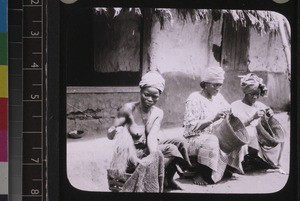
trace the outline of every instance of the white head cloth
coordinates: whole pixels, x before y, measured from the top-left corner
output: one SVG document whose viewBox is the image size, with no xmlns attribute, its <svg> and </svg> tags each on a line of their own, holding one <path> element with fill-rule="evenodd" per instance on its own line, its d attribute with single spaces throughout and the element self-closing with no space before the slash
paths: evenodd
<svg viewBox="0 0 300 201">
<path fill-rule="evenodd" d="M 156 88 L 162 92 L 164 91 L 165 85 L 165 80 L 159 72 L 155 71 L 149 71 L 149 72 L 143 75 L 141 80 L 139 84 L 140 88 L 151 87 L 152 87 Z"/>
<path fill-rule="evenodd" d="M 221 83 L 221 85 L 224 81 L 224 76 L 225 72 L 224 72 L 223 68 L 219 67 L 210 67 L 206 69 L 205 68 L 205 72 L 202 78 L 202 82 L 215 83 Z"/>
</svg>

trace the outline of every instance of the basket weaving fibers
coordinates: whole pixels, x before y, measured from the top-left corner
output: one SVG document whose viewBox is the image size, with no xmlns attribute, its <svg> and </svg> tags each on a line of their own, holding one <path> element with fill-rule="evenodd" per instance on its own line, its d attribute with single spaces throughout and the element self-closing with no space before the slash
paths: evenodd
<svg viewBox="0 0 300 201">
<path fill-rule="evenodd" d="M 257 129 L 257 135 L 259 143 L 266 146 L 273 147 L 274 147 L 279 143 L 284 141 L 285 132 L 282 126 L 277 119 L 276 120 L 273 116 L 269 118 L 263 116 L 256 127 Z"/>
<path fill-rule="evenodd" d="M 221 150 L 225 152 L 225 153 L 229 153 L 245 144 L 249 141 L 248 135 L 244 125 L 238 118 L 231 114 L 226 117 L 222 122 L 214 127 L 213 133 L 218 137 Z"/>
</svg>

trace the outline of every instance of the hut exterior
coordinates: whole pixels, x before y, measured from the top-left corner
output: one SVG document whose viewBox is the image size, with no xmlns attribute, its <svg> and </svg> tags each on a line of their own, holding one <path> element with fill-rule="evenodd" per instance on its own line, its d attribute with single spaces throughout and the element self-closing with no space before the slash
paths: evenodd
<svg viewBox="0 0 300 201">
<path fill-rule="evenodd" d="M 239 85 L 239 76 L 252 72 L 259 74 L 264 80 L 269 90 L 268 96 L 260 100 L 276 110 L 286 110 L 290 102 L 289 59 L 285 50 L 285 44 L 277 26 L 271 27 L 267 30 L 255 25 L 250 26 L 248 21 L 234 18 L 242 13 L 229 11 L 213 11 L 207 10 L 183 11 L 172 9 L 149 10 L 129 9 L 127 11 L 120 9 L 109 10 L 99 9 L 98 12 L 92 12 L 92 22 L 91 26 L 93 31 L 93 58 L 89 57 L 93 62 L 89 63 L 94 71 L 89 79 L 100 79 L 99 84 L 81 84 L 77 87 L 75 81 L 67 86 L 67 130 L 82 129 L 94 134 L 103 133 L 110 126 L 117 111 L 125 102 L 139 100 L 139 93 L 138 82 L 141 76 L 150 69 L 158 69 L 163 75 L 166 80 L 166 87 L 158 103 L 158 107 L 162 108 L 165 114 L 162 127 L 178 127 L 182 125 L 186 99 L 190 93 L 200 89 L 201 74 L 210 66 L 222 66 L 226 72 L 222 93 L 229 103 L 244 97 Z M 110 15 L 103 15 L 103 11 L 114 16 L 108 20 L 104 18 Z M 76 70 L 76 61 L 72 62 L 72 68 Z M 69 60 L 74 60 L 71 53 Z M 76 77 L 73 71 L 70 76 Z M 273 14 L 280 18 L 279 14 Z"/>
</svg>

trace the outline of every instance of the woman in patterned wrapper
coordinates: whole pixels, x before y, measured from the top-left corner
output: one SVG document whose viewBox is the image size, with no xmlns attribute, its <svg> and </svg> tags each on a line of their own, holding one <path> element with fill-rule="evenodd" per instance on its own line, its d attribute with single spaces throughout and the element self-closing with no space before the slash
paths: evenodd
<svg viewBox="0 0 300 201">
<path fill-rule="evenodd" d="M 175 165 L 179 162 L 186 161 L 182 158 L 187 158 L 189 164 L 189 161 L 187 151 L 187 142 L 174 139 L 173 141 L 169 139 L 161 142 L 158 141 L 158 136 L 160 132 L 160 128 L 163 117 L 163 111 L 155 105 L 164 89 L 165 85 L 165 81 L 161 74 L 156 71 L 150 71 L 143 76 L 139 84 L 141 90 L 140 93 L 140 101 L 127 103 L 119 110 L 114 122 L 113 126 L 110 127 L 108 131 L 108 139 L 114 139 L 116 135 L 121 135 L 125 136 L 128 132 L 131 137 L 120 143 L 128 143 L 132 138 L 134 146 L 128 150 L 131 153 L 120 153 L 113 159 L 112 166 L 123 166 L 121 169 L 126 166 L 126 173 L 127 172 L 132 173 L 141 161 L 141 159 L 154 152 L 161 151 L 164 157 L 165 175 L 165 179 L 164 184 L 166 188 L 177 189 L 181 189 L 175 182 L 173 179 L 176 169 Z M 127 161 L 130 161 L 130 165 L 127 167 Z M 123 165 L 121 161 L 125 161 Z"/>
<path fill-rule="evenodd" d="M 244 124 L 246 128 L 248 134 L 250 138 L 250 142 L 243 147 L 246 153 L 245 161 L 243 163 L 245 170 L 250 169 L 251 166 L 257 166 L 252 169 L 276 169 L 280 171 L 278 172 L 285 173 L 280 167 L 280 157 L 282 152 L 281 143 L 274 147 L 267 147 L 264 145 L 259 143 L 257 137 L 257 131 L 256 127 L 258 124 L 260 118 L 266 115 L 269 117 L 273 116 L 274 113 L 272 109 L 261 102 L 257 100 L 267 94 L 267 88 L 265 84 L 263 84 L 263 79 L 259 77 L 254 73 L 250 73 L 241 78 L 241 88 L 244 93 L 244 96 L 242 100 L 237 100 L 231 104 L 232 113 L 240 119 Z"/>
<path fill-rule="evenodd" d="M 229 166 L 237 170 L 237 172 L 243 173 L 241 166 L 241 160 L 239 156 L 240 148 L 239 148 L 228 154 L 227 154 L 220 149 L 218 138 L 213 133 L 213 127 L 221 122 L 230 112 L 230 105 L 220 93 L 221 88 L 224 81 L 224 70 L 220 67 L 211 67 L 206 69 L 200 84 L 202 90 L 191 93 L 186 101 L 184 119 L 184 136 L 187 140 L 189 145 L 188 148 L 188 152 L 190 156 L 196 158 L 196 175 L 193 179 L 194 183 L 198 185 L 202 185 L 213 184 L 219 181 L 223 178 L 226 168 Z"/>
</svg>

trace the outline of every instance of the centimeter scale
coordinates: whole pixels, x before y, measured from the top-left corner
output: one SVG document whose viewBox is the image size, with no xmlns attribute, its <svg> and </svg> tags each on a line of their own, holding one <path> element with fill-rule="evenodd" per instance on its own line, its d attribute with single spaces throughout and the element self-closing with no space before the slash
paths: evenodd
<svg viewBox="0 0 300 201">
<path fill-rule="evenodd" d="M 24 0 L 20 3 L 18 0 L 14 0 L 9 3 L 9 57 L 10 78 L 12 78 L 12 82 L 19 82 L 22 78 L 21 85 L 16 89 L 10 88 L 10 94 L 14 94 L 13 90 L 22 90 L 22 98 L 21 105 L 16 105 L 17 107 L 10 106 L 10 132 L 12 136 L 17 135 L 13 133 L 16 129 L 18 123 L 22 122 L 22 133 L 20 136 L 22 143 L 22 151 L 19 163 L 16 151 L 12 150 L 11 157 L 16 164 L 22 164 L 21 167 L 22 186 L 17 188 L 22 192 L 15 191 L 16 182 L 12 181 L 10 193 L 10 198 L 19 198 L 16 200 L 33 201 L 46 200 L 46 193 L 45 189 L 46 185 L 46 151 L 45 146 L 46 142 L 44 122 L 45 105 L 44 94 L 45 88 L 44 84 L 45 76 L 45 44 L 44 35 L 45 25 L 44 20 L 45 16 L 43 0 Z M 10 178 L 18 178 L 18 173 L 10 172 Z M 11 137 L 9 142 L 14 143 L 15 139 Z M 21 73 L 21 76 L 15 76 L 15 72 Z M 15 114 L 22 114 L 22 118 Z M 14 97 L 10 97 L 10 100 L 14 100 Z"/>
<path fill-rule="evenodd" d="M 23 193 L 22 191 L 23 200 L 45 200 L 45 192 L 44 188 L 45 180 L 45 165 L 44 134 L 44 94 L 44 38 L 43 34 L 44 26 L 43 0 L 24 0 L 23 3 L 23 85 L 23 163 Z"/>
</svg>

